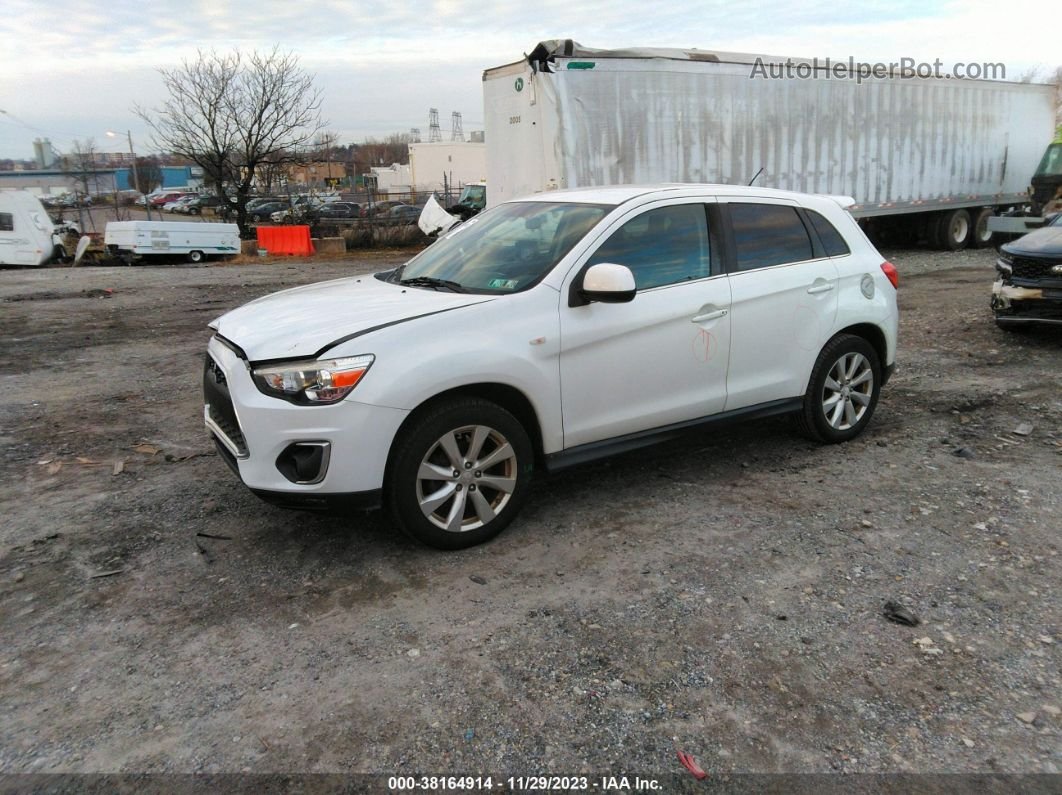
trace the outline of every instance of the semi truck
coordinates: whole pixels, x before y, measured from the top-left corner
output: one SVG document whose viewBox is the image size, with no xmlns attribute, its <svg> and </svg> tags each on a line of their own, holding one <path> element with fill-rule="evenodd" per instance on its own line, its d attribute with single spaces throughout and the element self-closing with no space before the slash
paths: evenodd
<svg viewBox="0 0 1062 795">
<path fill-rule="evenodd" d="M 486 70 L 483 76 L 487 157 L 487 206 L 518 196 L 563 188 L 659 182 L 744 184 L 852 198 L 851 213 L 881 242 L 909 242 L 917 236 L 937 247 L 955 250 L 992 243 L 988 220 L 1027 204 L 1027 183 L 1054 132 L 1054 86 L 930 75 L 888 67 L 867 76 L 858 64 L 691 49 L 592 49 L 568 39 L 540 42 L 521 60 Z"/>
<path fill-rule="evenodd" d="M 1062 140 L 1056 139 L 1047 148 L 1030 180 L 1027 197 L 1027 203 L 1023 206 L 1012 208 L 1001 215 L 989 218 L 989 229 L 1002 239 L 1012 239 L 1042 226 L 1054 215 L 1062 211 Z"/>
</svg>

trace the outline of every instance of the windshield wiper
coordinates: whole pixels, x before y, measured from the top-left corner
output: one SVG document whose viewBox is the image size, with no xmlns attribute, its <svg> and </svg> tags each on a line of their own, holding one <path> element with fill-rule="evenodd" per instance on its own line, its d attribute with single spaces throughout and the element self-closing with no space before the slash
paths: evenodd
<svg viewBox="0 0 1062 795">
<path fill-rule="evenodd" d="M 447 289 L 453 292 L 462 293 L 468 292 L 461 284 L 453 281 L 431 277 L 421 276 L 399 280 L 399 284 L 409 286 L 439 288 Z"/>
</svg>

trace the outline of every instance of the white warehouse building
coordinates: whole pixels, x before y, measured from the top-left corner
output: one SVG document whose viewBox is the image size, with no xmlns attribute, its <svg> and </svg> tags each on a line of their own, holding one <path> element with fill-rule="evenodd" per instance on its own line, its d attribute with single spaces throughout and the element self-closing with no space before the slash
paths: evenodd
<svg viewBox="0 0 1062 795">
<path fill-rule="evenodd" d="M 486 144 L 482 142 L 434 142 L 430 143 L 413 143 L 409 145 L 409 163 L 413 189 L 418 192 L 439 191 L 444 190 L 444 176 L 451 190 L 458 190 L 467 183 L 484 181 L 486 174 Z"/>
</svg>

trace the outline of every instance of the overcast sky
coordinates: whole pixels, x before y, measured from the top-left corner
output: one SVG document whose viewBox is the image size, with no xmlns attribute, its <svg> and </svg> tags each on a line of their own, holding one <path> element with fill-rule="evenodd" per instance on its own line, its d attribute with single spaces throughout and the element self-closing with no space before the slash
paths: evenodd
<svg viewBox="0 0 1062 795">
<path fill-rule="evenodd" d="M 1038 66 L 1046 72 L 1062 63 L 1054 7 L 1044 2 L 962 0 L 958 2 L 869 1 L 848 5 L 832 0 L 737 0 L 658 4 L 620 0 L 604 2 L 481 0 L 437 0 L 433 2 L 222 0 L 111 0 L 107 4 L 81 0 L 6 0 L 0 26 L 0 157 L 31 159 L 33 138 L 48 136 L 59 151 L 70 151 L 72 141 L 93 139 L 101 151 L 118 151 L 105 132 L 131 130 L 139 154 L 152 149 L 145 127 L 130 110 L 135 103 L 151 107 L 165 98 L 157 68 L 175 67 L 201 49 L 270 49 L 276 44 L 299 55 L 301 66 L 315 74 L 324 96 L 324 115 L 342 143 L 420 127 L 426 137 L 429 107 L 438 107 L 445 138 L 449 138 L 450 112 L 461 111 L 465 133 L 482 127 L 481 71 L 517 60 L 543 39 L 571 38 L 590 48 L 656 46 L 888 62 L 908 57 L 921 61 L 1003 62 L 1011 80 Z"/>
</svg>

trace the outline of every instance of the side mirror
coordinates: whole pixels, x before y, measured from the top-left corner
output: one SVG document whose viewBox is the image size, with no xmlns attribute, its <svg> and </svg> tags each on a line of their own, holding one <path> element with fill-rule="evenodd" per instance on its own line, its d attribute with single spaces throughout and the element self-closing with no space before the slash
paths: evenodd
<svg viewBox="0 0 1062 795">
<path fill-rule="evenodd" d="M 623 265 L 610 263 L 598 263 L 590 267 L 583 276 L 579 295 L 588 302 L 595 301 L 605 303 L 623 303 L 632 301 L 636 293 L 636 286 L 633 274 L 629 268 Z"/>
</svg>

